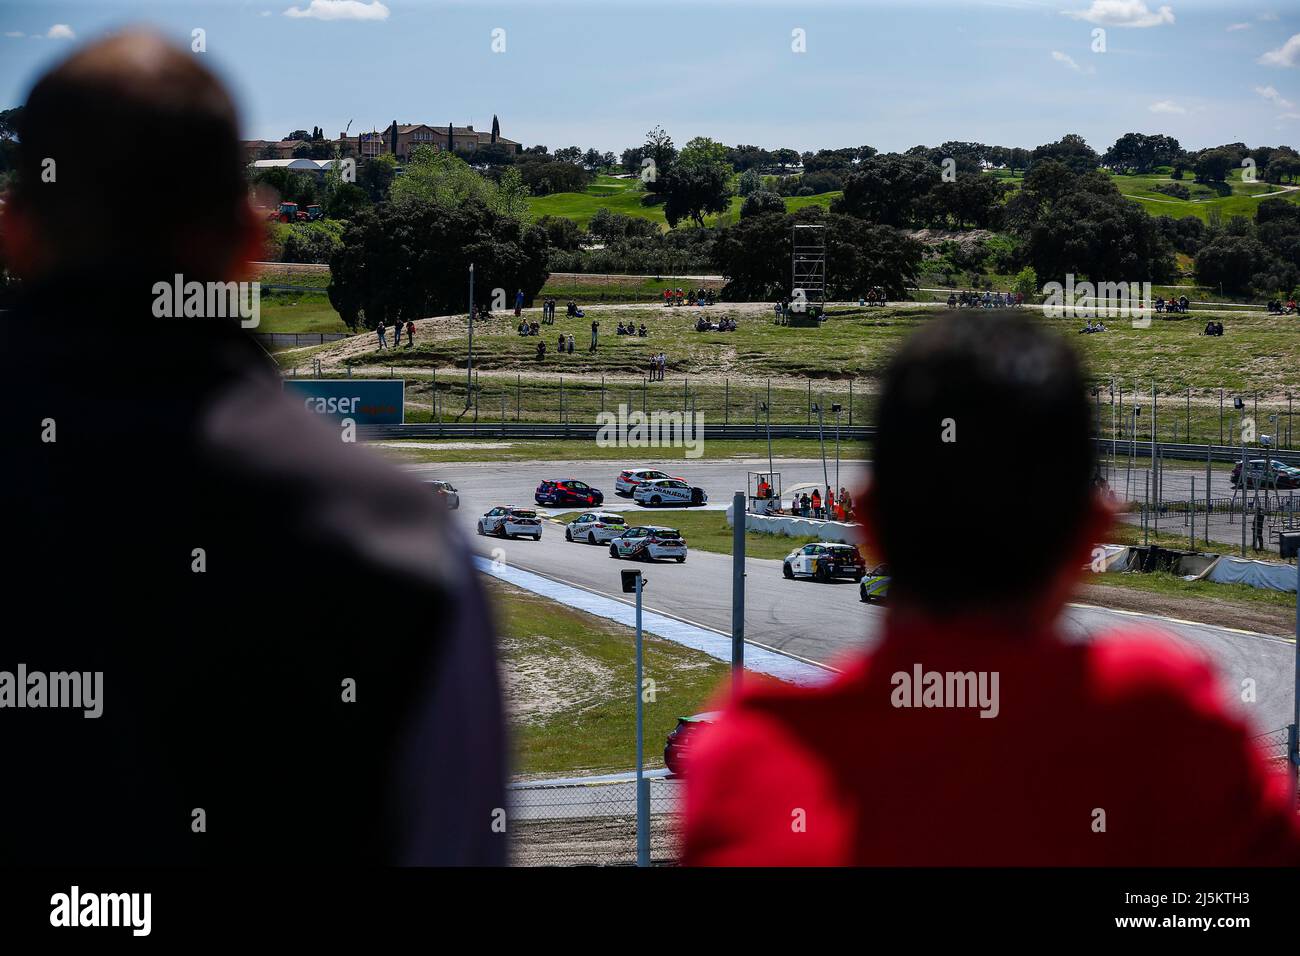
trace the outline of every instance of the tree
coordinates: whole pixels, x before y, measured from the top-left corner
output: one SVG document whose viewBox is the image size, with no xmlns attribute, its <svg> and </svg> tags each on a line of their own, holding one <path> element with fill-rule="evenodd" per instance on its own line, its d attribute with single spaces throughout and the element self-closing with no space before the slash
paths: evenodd
<svg viewBox="0 0 1300 956">
<path fill-rule="evenodd" d="M 750 168 L 740 175 L 737 182 L 737 193 L 742 197 L 747 196 L 762 189 L 762 178 L 759 174 L 756 169 Z"/>
<path fill-rule="evenodd" d="M 412 150 L 405 166 L 405 174 L 394 181 L 390 189 L 391 202 L 398 204 L 416 202 L 450 208 L 457 206 L 471 199 L 477 199 L 488 205 L 494 204 L 496 199 L 495 190 L 490 182 L 475 172 L 464 160 L 445 150 L 436 149 L 430 145 L 419 145 Z"/>
<path fill-rule="evenodd" d="M 1089 147 L 1083 137 L 1077 134 L 1067 134 L 1059 141 L 1039 146 L 1033 150 L 1031 157 L 1031 165 L 1050 160 L 1060 162 L 1072 171 L 1081 174 L 1097 168 L 1100 164 L 1100 159 L 1095 151 Z"/>
<path fill-rule="evenodd" d="M 742 219 L 769 213 L 784 213 L 786 209 L 784 200 L 777 194 L 763 190 L 759 190 L 748 195 L 742 204 L 740 214 Z"/>
<path fill-rule="evenodd" d="M 385 202 L 389 197 L 389 191 L 395 177 L 397 162 L 392 154 L 385 153 L 366 160 L 359 169 L 358 183 L 366 192 L 372 203 Z"/>
<path fill-rule="evenodd" d="M 490 134 L 490 144 L 496 144 L 500 135 L 499 122 L 497 115 L 495 113 L 493 116 Z"/>
<path fill-rule="evenodd" d="M 791 233 L 795 223 L 821 223 L 827 226 L 828 294 L 834 298 L 854 298 L 875 285 L 885 289 L 890 298 L 904 298 L 907 288 L 914 285 L 924 248 L 894 228 L 873 225 L 852 217 L 826 214 L 821 208 L 811 208 L 788 214 L 772 212 L 741 219 L 736 225 L 719 230 L 713 249 L 713 264 L 729 279 L 723 290 L 724 298 L 734 301 L 772 300 L 790 294 Z"/>
<path fill-rule="evenodd" d="M 663 179 L 671 168 L 676 159 L 677 153 L 671 138 L 661 127 L 656 126 L 647 133 L 646 141 L 641 148 L 643 175 L 646 190 L 651 193 L 660 193 Z M 649 167 L 644 166 L 646 158 L 651 161 Z"/>
<path fill-rule="evenodd" d="M 658 177 L 659 193 L 665 197 L 664 214 L 670 226 L 674 228 L 681 219 L 689 218 L 698 226 L 703 226 L 703 215 L 721 213 L 728 208 L 730 196 L 728 168 L 716 163 L 699 164 L 690 162 L 682 162 L 673 165 L 667 173 Z"/>
<path fill-rule="evenodd" d="M 303 129 L 299 129 L 293 131 L 283 138 L 286 141 L 300 140 L 305 141 L 310 139 L 312 135 Z"/>
<path fill-rule="evenodd" d="M 729 175 L 732 171 L 728 158 L 729 151 L 726 146 L 707 137 L 695 137 L 684 146 L 677 157 L 676 162 L 681 164 L 700 167 L 707 166 L 718 166 L 724 168 Z"/>
<path fill-rule="evenodd" d="M 421 202 L 386 203 L 364 211 L 344 230 L 341 247 L 331 256 L 330 302 L 351 330 L 374 329 L 377 325 L 467 311 L 466 286 L 469 265 L 473 263 L 480 288 L 522 289 L 528 299 L 538 294 L 548 275 L 545 265 L 550 248 L 546 230 L 500 214 L 477 197 L 451 207 Z"/>
<path fill-rule="evenodd" d="M 538 219 L 536 225 L 545 231 L 552 248 L 569 251 L 580 249 L 581 233 L 575 221 L 567 217 L 546 215 Z"/>
<path fill-rule="evenodd" d="M 1262 244 L 1256 238 L 1245 236 L 1234 236 L 1225 234 L 1213 238 L 1200 249 L 1195 258 L 1195 275 L 1199 283 L 1233 293 L 1247 293 L 1251 291 L 1251 279 L 1261 267 L 1269 265 L 1272 258 Z"/>
<path fill-rule="evenodd" d="M 936 179 L 933 167 L 921 159 L 893 155 L 872 157 L 861 162 L 857 171 L 851 174 L 844 184 L 843 195 L 832 202 L 831 211 L 838 214 L 851 215 L 868 221 L 886 225 L 901 226 L 908 224 L 912 219 L 917 201 L 930 189 Z"/>
<path fill-rule="evenodd" d="M 1148 173 L 1156 166 L 1173 164 L 1183 152 L 1177 139 L 1163 135 L 1149 135 L 1131 132 L 1123 135 L 1107 151 L 1102 158 L 1103 163 L 1117 172 Z"/>
<path fill-rule="evenodd" d="M 1229 171 L 1237 166 L 1239 162 L 1236 152 L 1221 148 L 1202 151 L 1195 162 L 1193 168 L 1197 181 L 1206 182 L 1224 182 Z"/>
<path fill-rule="evenodd" d="M 503 172 L 495 188 L 491 203 L 493 209 L 503 216 L 511 219 L 522 220 L 527 213 L 530 191 L 524 183 L 518 169 L 509 166 Z"/>
</svg>

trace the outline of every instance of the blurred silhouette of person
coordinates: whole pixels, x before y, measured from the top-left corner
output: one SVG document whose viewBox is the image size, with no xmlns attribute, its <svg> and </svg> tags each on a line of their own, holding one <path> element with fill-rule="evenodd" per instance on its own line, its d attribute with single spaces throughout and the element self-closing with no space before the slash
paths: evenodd
<svg viewBox="0 0 1300 956">
<path fill-rule="evenodd" d="M 1110 510 L 1091 486 L 1095 455 L 1083 372 L 1065 338 L 1004 311 L 938 318 L 907 339 L 884 373 L 870 486 L 856 497 L 871 546 L 892 574 L 882 640 L 823 688 L 748 682 L 714 726 L 699 731 L 686 784 L 685 861 L 713 865 L 1157 865 L 1295 864 L 1300 861 L 1300 838 L 1283 774 L 1271 772 L 1201 656 L 1155 630 L 1125 625 L 1122 633 L 1085 643 L 1064 638 L 1057 621 L 1094 544 L 1109 526 Z M 998 466 L 1008 407 L 1017 409 L 1018 424 L 1042 439 L 1013 488 L 975 482 L 954 486 L 949 476 L 989 474 Z M 977 573 L 961 573 L 948 550 L 998 543 L 1006 514 L 1034 514 L 1034 531 L 1018 541 L 1015 558 Z"/>
<path fill-rule="evenodd" d="M 10 595 L 21 595 L 30 623 L 5 634 L 5 662 L 44 672 L 101 673 L 101 716 L 86 720 L 80 710 L 5 709 L 0 716 L 7 785 L 0 787 L 0 862 L 8 864 L 494 864 L 505 862 L 505 837 L 491 826 L 504 801 L 503 725 L 489 616 L 462 536 L 420 484 L 342 439 L 339 427 L 286 395 L 274 365 L 234 319 L 160 316 L 157 283 L 247 280 L 260 251 L 263 222 L 249 204 L 234 105 L 201 59 L 153 34 L 128 30 L 82 48 L 38 80 L 22 113 L 17 174 L 2 220 L 6 261 L 23 282 L 20 307 L 0 319 L 0 355 L 9 394 L 0 417 L 6 460 L 0 492 L 15 508 L 6 520 L 6 546 L 23 557 L 6 571 Z M 187 163 L 157 163 L 158 137 L 186 143 Z M 401 592 L 375 627 L 373 594 Z"/>
</svg>

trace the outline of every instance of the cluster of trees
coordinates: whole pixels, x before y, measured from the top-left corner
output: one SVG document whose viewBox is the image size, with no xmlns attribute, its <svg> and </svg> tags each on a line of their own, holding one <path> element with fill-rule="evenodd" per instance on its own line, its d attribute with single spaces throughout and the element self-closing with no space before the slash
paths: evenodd
<svg viewBox="0 0 1300 956">
<path fill-rule="evenodd" d="M 545 283 L 551 244 L 547 228 L 526 222 L 527 189 L 518 170 L 509 168 L 497 182 L 476 172 L 463 159 L 431 147 L 418 147 L 383 201 L 361 208 L 344 227 L 340 243 L 329 259 L 332 275 L 328 297 L 349 329 L 373 329 L 380 324 L 466 310 L 468 270 L 472 262 L 485 300 L 493 289 L 522 290 L 530 301 Z"/>
<path fill-rule="evenodd" d="M 1206 228 L 1195 256 L 1195 274 L 1198 282 L 1228 293 L 1287 298 L 1300 286 L 1300 206 L 1282 199 L 1266 199 L 1258 205 L 1254 219 L 1235 215 L 1225 224 L 1214 221 Z"/>
</svg>

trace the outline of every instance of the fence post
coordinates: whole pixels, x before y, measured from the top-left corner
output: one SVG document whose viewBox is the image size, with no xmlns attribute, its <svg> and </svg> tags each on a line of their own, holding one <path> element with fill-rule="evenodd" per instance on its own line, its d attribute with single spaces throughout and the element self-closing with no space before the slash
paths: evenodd
<svg viewBox="0 0 1300 956">
<path fill-rule="evenodd" d="M 849 385 L 848 416 L 848 425 L 851 429 L 853 423 L 853 379 L 849 378 Z"/>
<path fill-rule="evenodd" d="M 724 380 L 724 427 L 729 424 L 729 378 Z"/>
</svg>

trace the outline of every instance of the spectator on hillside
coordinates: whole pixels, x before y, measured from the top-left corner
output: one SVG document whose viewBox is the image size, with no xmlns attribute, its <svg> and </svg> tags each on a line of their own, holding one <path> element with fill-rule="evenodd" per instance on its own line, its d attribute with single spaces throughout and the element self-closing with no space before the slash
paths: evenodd
<svg viewBox="0 0 1300 956">
<path fill-rule="evenodd" d="M 539 361 L 544 361 L 546 353 L 546 346 L 544 340 L 539 339 L 536 348 L 536 359 Z"/>
<path fill-rule="evenodd" d="M 382 350 L 387 346 L 386 337 L 386 327 L 382 322 L 376 327 L 376 331 L 378 340 L 378 349 Z"/>
<path fill-rule="evenodd" d="M 639 337 L 647 337 L 648 333 L 647 327 L 643 322 L 639 327 L 637 333 Z"/>
<path fill-rule="evenodd" d="M 574 337 L 571 333 L 568 337 L 567 348 L 567 353 L 571 355 L 575 350 L 575 341 Z"/>
<path fill-rule="evenodd" d="M 947 300 L 947 304 L 948 308 L 953 309 L 957 307 L 958 301 L 956 295 L 951 292 Z"/>
<path fill-rule="evenodd" d="M 598 335 L 599 324 L 598 321 L 593 319 L 591 323 L 591 339 L 590 341 L 589 352 L 593 352 L 597 351 Z"/>
<path fill-rule="evenodd" d="M 823 518 L 822 507 L 822 499 L 819 489 L 814 489 L 810 501 L 813 518 Z"/>
<path fill-rule="evenodd" d="M 516 292 L 514 313 L 517 317 L 521 315 L 524 302 L 524 295 L 521 288 Z"/>
<path fill-rule="evenodd" d="M 408 341 L 407 346 L 409 348 L 413 347 L 413 341 L 416 328 L 415 324 L 412 320 L 408 320 L 406 328 Z"/>
<path fill-rule="evenodd" d="M 805 491 L 799 498 L 799 512 L 804 517 L 809 517 L 811 513 L 812 505 L 808 495 Z"/>
<path fill-rule="evenodd" d="M 20 302 L 0 320 L 0 363 L 9 393 L 0 416 L 0 493 L 23 506 L 5 515 L 5 545 L 25 557 L 6 568 L 6 586 L 40 619 L 40 627 L 11 626 L 4 638 L 4 661 L 103 673 L 98 714 L 3 710 L 0 731 L 8 784 L 0 788 L 0 866 L 250 868 L 505 863 L 506 838 L 486 823 L 506 805 L 504 727 L 485 597 L 461 531 L 416 480 L 340 438 L 339 421 L 310 413 L 230 312 L 159 318 L 155 282 L 233 285 L 253 278 L 266 229 L 250 203 L 234 104 L 203 58 L 154 34 L 125 28 L 81 47 L 38 80 L 26 98 L 2 227 L 7 268 L 21 279 Z M 320 595 L 338 580 L 359 595 L 386 595 L 384 639 L 370 640 L 374 609 L 368 600 L 268 601 L 259 580 L 296 595 Z M 89 541 L 112 544 L 68 599 L 70 558 Z M 157 163 L 159 137 L 186 144 L 184 164 Z M 57 444 L 36 439 L 42 419 L 57 425 Z M 57 161 L 57 186 L 41 180 L 50 159 Z M 102 368 L 114 369 L 115 386 L 102 389 Z M 212 831 L 198 832 L 199 807 Z"/>
<path fill-rule="evenodd" d="M 1036 324 L 1004 314 L 929 322 L 907 340 L 886 369 L 877 414 L 871 483 L 858 500 L 868 539 L 890 570 L 889 600 L 879 641 L 826 686 L 805 688 L 753 681 L 692 744 L 684 829 L 685 863 L 721 865 L 1174 866 L 1300 864 L 1300 829 L 1285 776 L 1269 768 L 1203 655 L 1145 624 L 1081 643 L 1060 617 L 1096 540 L 1104 540 L 1112 514 L 1090 482 L 1096 465 L 1086 378 L 1069 343 Z M 993 540 L 1012 505 L 1035 515 L 1035 534 L 1019 539 L 1017 557 L 993 574 L 955 575 L 934 542 Z M 1013 490 L 993 491 L 987 483 L 952 484 L 952 474 L 981 474 L 996 466 L 1007 408 L 1016 408 L 1021 428 L 1041 438 Z M 917 426 L 954 416 L 966 430 L 960 442 L 945 441 L 941 429 Z"/>
</svg>

